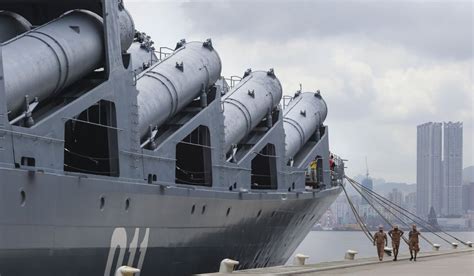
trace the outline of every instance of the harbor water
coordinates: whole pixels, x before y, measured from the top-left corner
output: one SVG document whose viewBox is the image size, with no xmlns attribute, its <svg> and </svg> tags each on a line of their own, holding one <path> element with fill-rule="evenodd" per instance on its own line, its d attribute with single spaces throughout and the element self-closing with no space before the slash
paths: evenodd
<svg viewBox="0 0 474 276">
<path fill-rule="evenodd" d="M 377 253 L 375 247 L 361 231 L 311 231 L 295 251 L 286 264 L 292 264 L 294 255 L 300 253 L 310 256 L 307 263 L 316 263 L 330 261 L 335 261 L 344 259 L 344 254 L 348 249 L 352 249 L 358 251 L 356 258 L 365 257 L 375 257 Z M 441 245 L 440 250 L 451 249 L 451 246 L 445 241 L 431 233 L 422 233 L 425 237 L 432 242 Z M 448 232 L 452 235 L 464 241 L 474 241 L 474 232 Z M 433 252 L 433 247 L 420 237 L 420 256 L 425 252 Z M 401 241 L 400 248 L 400 254 L 409 254 L 407 244 Z M 441 233 L 437 233 L 441 236 L 449 241 L 456 242 L 459 244 L 459 249 L 466 246 Z M 388 246 L 391 247 L 391 241 L 388 237 Z M 405 231 L 405 237 L 409 233 Z"/>
</svg>

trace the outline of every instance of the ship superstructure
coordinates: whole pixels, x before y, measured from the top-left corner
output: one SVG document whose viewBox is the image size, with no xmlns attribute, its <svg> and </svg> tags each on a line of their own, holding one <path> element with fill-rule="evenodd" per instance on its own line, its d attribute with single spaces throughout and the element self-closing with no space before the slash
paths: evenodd
<svg viewBox="0 0 474 276">
<path fill-rule="evenodd" d="M 132 19 L 121 1 L 103 0 L 62 1 L 48 0 L 0 0 L 0 165 L 0 276 L 32 275 L 113 275 L 116 268 L 124 264 L 142 269 L 141 275 L 185 275 L 216 270 L 223 257 L 240 260 L 239 269 L 283 264 L 341 191 L 344 163 L 335 157 L 336 168 L 329 168 L 328 127 L 323 124 L 327 114 L 327 106 L 319 92 L 298 92 L 281 104 L 283 90 L 274 70 L 248 70 L 236 81 L 221 77 L 221 60 L 210 38 L 201 42 L 179 41 L 174 49 L 155 49 L 151 40 L 145 33 L 137 32 Z M 317 162 L 315 171 L 307 174 L 310 162 Z"/>
</svg>

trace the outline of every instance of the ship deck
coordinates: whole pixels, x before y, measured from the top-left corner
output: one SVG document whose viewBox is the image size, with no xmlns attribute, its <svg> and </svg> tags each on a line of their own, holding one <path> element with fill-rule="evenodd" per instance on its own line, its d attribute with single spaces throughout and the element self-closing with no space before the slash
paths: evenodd
<svg viewBox="0 0 474 276">
<path fill-rule="evenodd" d="M 474 249 L 469 248 L 467 249 L 447 250 L 435 252 L 424 253 L 420 253 L 416 262 L 409 261 L 409 254 L 400 255 L 397 262 L 392 261 L 392 257 L 385 257 L 384 261 L 379 262 L 377 258 L 362 258 L 350 261 L 349 260 L 311 264 L 300 266 L 279 266 L 246 270 L 236 271 L 232 274 L 243 275 L 452 275 L 474 275 Z M 225 275 L 220 273 L 202 274 L 203 275 Z"/>
</svg>

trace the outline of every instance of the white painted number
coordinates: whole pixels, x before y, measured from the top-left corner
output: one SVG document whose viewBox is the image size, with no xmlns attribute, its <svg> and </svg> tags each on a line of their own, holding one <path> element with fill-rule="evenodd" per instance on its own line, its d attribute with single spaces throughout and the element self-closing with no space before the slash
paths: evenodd
<svg viewBox="0 0 474 276">
<path fill-rule="evenodd" d="M 112 234 L 109 252 L 107 262 L 105 269 L 104 276 L 111 276 L 112 269 L 112 265 L 115 257 L 117 248 L 119 248 L 119 254 L 114 272 L 121 266 L 124 265 L 124 260 L 125 254 L 127 247 L 127 233 L 125 228 L 115 228 Z M 146 228 L 144 236 L 139 248 L 137 248 L 138 244 L 140 229 L 135 227 L 135 231 L 132 239 L 128 247 L 129 256 L 128 260 L 127 265 L 133 267 L 137 250 L 139 251 L 139 259 L 136 268 L 141 269 L 142 268 L 148 245 L 149 235 L 149 228 Z"/>
</svg>

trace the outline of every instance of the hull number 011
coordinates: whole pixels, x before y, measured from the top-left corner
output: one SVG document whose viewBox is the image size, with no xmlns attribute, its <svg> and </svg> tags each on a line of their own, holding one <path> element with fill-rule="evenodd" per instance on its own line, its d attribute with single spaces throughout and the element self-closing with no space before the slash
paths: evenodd
<svg viewBox="0 0 474 276">
<path fill-rule="evenodd" d="M 111 276 L 112 268 L 112 264 L 115 258 L 118 250 L 118 255 L 117 264 L 113 271 L 113 273 L 121 266 L 125 265 L 136 268 L 141 270 L 145 257 L 148 245 L 149 237 L 149 228 L 146 228 L 141 242 L 139 244 L 140 228 L 135 228 L 134 234 L 129 244 L 128 243 L 128 239 L 127 232 L 125 228 L 115 228 L 112 235 L 110 245 L 110 249 L 108 255 L 107 263 L 105 269 L 104 276 Z M 125 254 L 128 249 L 129 253 L 127 263 L 124 263 Z M 136 259 L 138 254 L 138 262 Z"/>
</svg>

